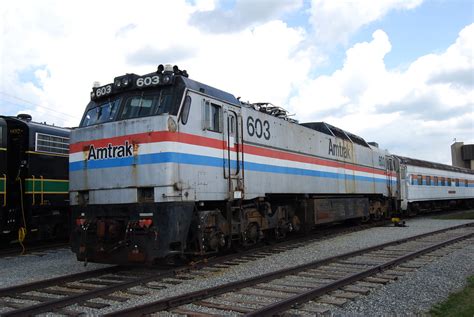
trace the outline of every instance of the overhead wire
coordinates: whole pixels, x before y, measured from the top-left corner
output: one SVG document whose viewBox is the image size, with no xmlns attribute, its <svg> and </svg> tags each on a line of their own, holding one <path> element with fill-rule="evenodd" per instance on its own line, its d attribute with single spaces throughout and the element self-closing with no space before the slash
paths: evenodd
<svg viewBox="0 0 474 317">
<path fill-rule="evenodd" d="M 70 118 L 80 120 L 80 118 L 72 115 L 55 110 L 54 109 L 43 106 L 37 104 L 27 100 L 10 94 L 0 90 L 0 94 L 29 104 L 36 107 L 48 110 L 48 112 L 52 112 L 58 114 L 58 115 L 49 114 L 59 119 L 64 120 L 70 120 Z M 7 100 L 8 99 L 3 99 L 4 101 L 9 103 L 13 105 L 21 106 L 23 105 Z M 59 115 L 64 116 L 68 117 L 68 118 L 57 116 Z"/>
</svg>

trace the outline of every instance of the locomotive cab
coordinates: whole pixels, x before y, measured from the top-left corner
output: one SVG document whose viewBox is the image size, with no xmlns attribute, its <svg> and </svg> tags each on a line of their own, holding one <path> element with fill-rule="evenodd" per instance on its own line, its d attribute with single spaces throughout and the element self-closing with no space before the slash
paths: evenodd
<svg viewBox="0 0 474 317">
<path fill-rule="evenodd" d="M 155 164 L 175 159 L 172 149 L 162 146 L 156 155 L 154 148 L 167 144 L 165 140 L 174 138 L 177 128 L 177 116 L 186 86 L 186 73 L 177 69 L 160 69 L 156 72 L 142 76 L 128 74 L 115 78 L 112 84 L 93 88 L 91 100 L 86 109 L 79 128 L 72 133 L 70 156 L 71 201 L 74 225 L 71 240 L 73 251 L 77 253 L 78 259 L 100 262 L 151 262 L 154 258 L 152 254 L 164 254 L 181 253 L 185 245 L 186 231 L 181 228 L 189 225 L 194 204 L 184 201 L 174 203 L 179 185 L 176 168 L 169 164 L 160 165 L 157 169 Z"/>
<path fill-rule="evenodd" d="M 177 68 L 161 67 L 156 72 L 141 76 L 130 74 L 114 78 L 113 83 L 93 88 L 90 102 L 85 111 L 80 127 L 72 132 L 70 154 L 70 198 L 73 216 L 72 248 L 80 260 L 121 263 L 140 262 L 152 263 L 156 259 L 173 258 L 187 252 L 191 235 L 193 241 L 201 239 L 189 228 L 200 221 L 195 215 L 197 200 L 208 199 L 221 200 L 242 195 L 242 155 L 226 148 L 223 144 L 231 144 L 241 150 L 242 131 L 239 101 L 231 94 L 189 79 L 186 72 Z M 196 190 L 208 188 L 208 177 L 227 185 L 211 187 L 212 195 L 197 197 Z M 204 166 L 217 168 L 211 173 L 206 169 L 196 168 L 196 162 Z M 208 146 L 212 148 L 204 153 L 199 153 L 199 146 Z"/>
</svg>

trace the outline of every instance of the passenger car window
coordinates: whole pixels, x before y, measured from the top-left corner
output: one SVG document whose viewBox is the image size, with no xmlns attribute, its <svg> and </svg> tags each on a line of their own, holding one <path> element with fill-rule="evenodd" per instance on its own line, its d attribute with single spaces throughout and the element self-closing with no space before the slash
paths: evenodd
<svg viewBox="0 0 474 317">
<path fill-rule="evenodd" d="M 418 185 L 423 185 L 422 176 L 423 175 L 418 175 L 417 179 L 418 177 Z"/>
</svg>

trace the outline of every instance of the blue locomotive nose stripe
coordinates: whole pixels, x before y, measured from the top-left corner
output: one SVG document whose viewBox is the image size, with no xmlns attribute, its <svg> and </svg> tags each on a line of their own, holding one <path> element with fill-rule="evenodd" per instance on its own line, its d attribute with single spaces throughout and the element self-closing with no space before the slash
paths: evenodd
<svg viewBox="0 0 474 317">
<path fill-rule="evenodd" d="M 132 157 L 101 160 L 81 161 L 70 163 L 69 168 L 70 172 L 73 172 L 88 169 L 98 169 L 118 167 L 124 167 L 134 165 L 141 165 L 167 163 L 173 163 L 197 165 L 223 168 L 227 163 L 226 159 L 198 155 L 173 152 L 165 152 L 163 153 L 156 153 L 136 156 L 136 158 Z M 249 162 L 244 162 L 244 166 L 245 170 L 252 171 L 305 176 L 339 179 L 344 180 L 342 179 L 365 181 L 384 183 L 388 181 L 384 178 L 376 178 L 368 176 L 348 175 L 341 173 L 337 173 L 280 166 Z M 235 161 L 231 161 L 231 167 L 236 168 L 238 163 Z M 395 177 L 392 182 L 396 183 Z"/>
<path fill-rule="evenodd" d="M 108 159 L 102 160 L 96 160 L 72 162 L 68 165 L 71 172 L 87 169 L 97 169 L 129 166 L 134 165 L 159 164 L 160 163 L 177 163 L 199 165 L 207 166 L 222 167 L 225 163 L 225 159 L 189 154 L 180 153 L 174 152 L 165 152 L 161 153 L 157 153 L 140 155 L 135 158 L 133 157 Z"/>
</svg>

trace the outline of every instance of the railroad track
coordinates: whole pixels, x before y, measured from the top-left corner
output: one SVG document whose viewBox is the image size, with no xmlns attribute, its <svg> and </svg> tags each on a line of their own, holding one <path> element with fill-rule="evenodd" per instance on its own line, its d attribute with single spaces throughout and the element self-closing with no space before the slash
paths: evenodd
<svg viewBox="0 0 474 317">
<path fill-rule="evenodd" d="M 69 242 L 49 242 L 51 243 L 31 244 L 33 245 L 25 244 L 26 249 L 24 254 L 21 254 L 22 250 L 21 245 L 17 244 L 13 247 L 9 246 L 0 248 L 0 258 L 8 257 L 25 255 L 42 256 L 47 252 L 53 250 L 57 250 L 67 248 L 69 248 Z"/>
<path fill-rule="evenodd" d="M 126 302 L 137 297 L 149 295 L 151 291 L 163 289 L 177 285 L 196 278 L 205 278 L 210 275 L 219 274 L 233 266 L 253 261 L 307 245 L 309 242 L 344 233 L 361 230 L 365 227 L 340 228 L 334 233 L 334 228 L 316 235 L 284 242 L 269 246 L 255 248 L 241 253 L 218 257 L 201 262 L 177 268 L 148 269 L 127 267 L 113 267 L 66 276 L 8 288 L 0 290 L 0 306 L 8 309 L 0 311 L 3 316 L 18 316 L 31 315 L 48 312 L 53 312 L 65 315 L 77 315 L 83 312 L 90 312 L 91 308 L 97 312 L 112 305 Z"/>
<path fill-rule="evenodd" d="M 220 256 L 177 268 L 157 269 L 148 269 L 118 266 L 64 276 L 46 280 L 0 289 L 0 307 L 8 308 L 8 311 L 0 310 L 1 316 L 14 316 L 31 315 L 46 312 L 54 312 L 66 315 L 77 315 L 83 309 L 99 309 L 111 306 L 108 304 L 101 304 L 93 301 L 98 298 L 110 301 L 125 302 L 137 296 L 147 295 L 146 291 L 136 289 L 136 287 L 143 286 L 150 289 L 160 289 L 176 285 L 194 278 L 202 278 L 209 274 L 215 274 L 230 267 L 304 246 L 311 242 L 346 233 L 364 230 L 379 225 L 386 224 L 386 221 L 354 227 L 333 227 L 308 236 L 299 237 L 269 245 L 255 247 L 239 253 Z M 76 304 L 74 311 L 67 307 Z"/>
<path fill-rule="evenodd" d="M 243 314 L 247 316 L 270 316 L 290 310 L 294 314 L 319 314 L 327 312 L 328 308 L 320 304 L 339 305 L 362 294 L 367 294 L 370 289 L 389 282 L 434 260 L 474 241 L 474 227 L 466 225 L 453 229 L 447 229 L 396 241 L 287 269 L 282 270 L 181 295 L 155 301 L 142 305 L 111 313 L 107 316 L 140 316 L 144 314 L 158 313 L 162 312 L 193 316 L 203 316 L 211 313 L 202 311 L 202 307 L 213 310 L 215 315 Z"/>
</svg>

